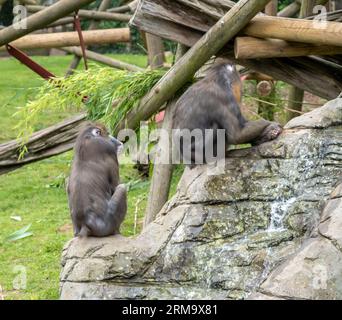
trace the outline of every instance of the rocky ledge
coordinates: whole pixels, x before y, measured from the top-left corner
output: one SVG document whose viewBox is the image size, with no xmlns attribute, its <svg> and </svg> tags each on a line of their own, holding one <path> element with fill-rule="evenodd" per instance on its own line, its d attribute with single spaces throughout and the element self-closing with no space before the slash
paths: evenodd
<svg viewBox="0 0 342 320">
<path fill-rule="evenodd" d="M 61 299 L 342 299 L 342 99 L 336 99 L 322 107 L 291 121 L 277 140 L 249 149 L 233 151 L 226 161 L 224 173 L 218 176 L 209 175 L 206 165 L 190 170 L 186 170 L 179 185 L 177 193 L 165 206 L 154 223 L 149 225 L 139 236 L 132 238 L 118 236 L 103 238 L 73 239 L 63 249 L 61 280 Z"/>
</svg>

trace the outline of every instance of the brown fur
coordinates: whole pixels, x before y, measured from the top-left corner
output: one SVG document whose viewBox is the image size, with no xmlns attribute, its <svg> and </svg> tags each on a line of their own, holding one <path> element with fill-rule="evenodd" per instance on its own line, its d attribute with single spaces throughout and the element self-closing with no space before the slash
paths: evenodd
<svg viewBox="0 0 342 320">
<path fill-rule="evenodd" d="M 211 68 L 205 77 L 190 87 L 181 97 L 176 104 L 173 122 L 173 129 L 188 129 L 191 131 L 195 129 L 200 129 L 204 133 L 205 129 L 225 129 L 226 142 L 224 147 L 227 151 L 228 145 L 263 142 L 274 139 L 280 134 L 282 130 L 279 124 L 269 122 L 264 119 L 256 121 L 247 121 L 242 115 L 239 104 L 241 102 L 242 90 L 242 85 L 239 74 L 234 66 L 226 63 L 221 63 Z M 196 146 L 194 142 L 191 143 L 191 163 L 194 163 Z M 214 150 L 218 147 L 213 140 Z M 270 125 L 273 130 L 266 130 Z M 188 146 L 181 145 L 181 149 Z"/>
<path fill-rule="evenodd" d="M 117 153 L 120 142 L 109 136 L 106 128 L 101 124 L 96 123 L 88 126 L 79 134 L 74 148 L 75 154 L 68 185 L 68 193 L 69 203 L 74 229 L 75 236 L 94 236 L 103 237 L 119 233 L 120 226 L 125 216 L 127 209 L 127 198 L 125 185 L 119 185 L 119 166 L 117 157 Z M 97 135 L 93 135 L 93 130 L 99 130 Z"/>
</svg>

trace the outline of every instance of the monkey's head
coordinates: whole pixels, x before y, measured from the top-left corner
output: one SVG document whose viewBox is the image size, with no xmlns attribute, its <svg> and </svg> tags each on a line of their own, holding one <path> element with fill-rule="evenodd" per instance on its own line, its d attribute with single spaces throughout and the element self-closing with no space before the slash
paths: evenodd
<svg viewBox="0 0 342 320">
<path fill-rule="evenodd" d="M 86 160 L 101 159 L 101 157 L 107 157 L 108 155 L 117 158 L 117 154 L 122 150 L 123 144 L 118 140 L 110 135 L 109 134 L 105 126 L 99 123 L 90 123 L 81 131 L 77 138 L 75 146 L 75 155 L 81 160 Z"/>
<path fill-rule="evenodd" d="M 240 104 L 242 99 L 242 83 L 239 72 L 237 70 L 235 65 L 231 63 L 223 62 L 224 63 L 219 63 L 212 67 L 212 74 L 215 74 L 217 76 L 217 80 L 221 87 L 226 90 L 227 89 L 231 90 L 237 102 Z"/>
</svg>

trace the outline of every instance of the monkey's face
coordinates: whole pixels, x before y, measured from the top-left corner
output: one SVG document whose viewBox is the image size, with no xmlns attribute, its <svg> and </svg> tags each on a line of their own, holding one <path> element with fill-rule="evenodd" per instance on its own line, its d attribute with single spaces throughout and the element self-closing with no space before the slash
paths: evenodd
<svg viewBox="0 0 342 320">
<path fill-rule="evenodd" d="M 101 125 L 98 125 L 98 126 L 90 128 L 91 130 L 91 135 L 96 139 L 106 139 L 112 143 L 115 148 L 117 153 L 119 153 L 122 149 L 124 144 L 117 139 L 110 135 L 105 127 Z"/>
<path fill-rule="evenodd" d="M 240 105 L 242 98 L 242 84 L 240 76 L 237 70 L 235 65 L 231 64 L 225 64 L 226 71 L 231 84 L 231 89 L 236 100 Z"/>
<path fill-rule="evenodd" d="M 115 153 L 116 154 L 120 153 L 123 148 L 123 144 L 117 139 L 110 135 L 105 127 L 101 124 L 91 124 L 84 129 L 80 134 L 77 140 L 76 146 L 79 146 L 81 147 L 84 152 L 90 156 L 97 156 L 104 153 L 111 154 Z M 76 147 L 76 151 L 78 148 Z"/>
</svg>

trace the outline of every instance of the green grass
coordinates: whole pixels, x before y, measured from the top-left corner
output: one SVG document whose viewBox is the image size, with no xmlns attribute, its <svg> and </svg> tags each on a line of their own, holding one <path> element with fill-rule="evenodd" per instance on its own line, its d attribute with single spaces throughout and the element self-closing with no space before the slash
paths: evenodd
<svg viewBox="0 0 342 320">
<path fill-rule="evenodd" d="M 64 181 L 69 172 L 72 158 L 71 152 L 29 165 L 0 177 L 0 299 L 3 293 L 5 299 L 58 299 L 58 293 L 61 251 L 63 246 L 72 236 L 72 229 L 65 190 Z M 13 59 L 0 59 L 0 66 L 1 73 L 0 82 L 0 143 L 17 137 L 17 132 L 13 128 L 17 120 L 12 117 L 13 113 L 30 99 L 34 98 L 32 88 L 40 86 L 43 80 Z M 122 233 L 126 236 L 131 236 L 140 232 L 149 188 L 149 181 L 141 178 L 136 170 L 130 165 L 125 165 L 120 168 L 122 181 L 131 185 L 128 197 L 128 213 L 122 228 Z M 63 75 L 71 59 L 70 55 L 60 57 L 35 57 L 34 59 L 43 65 L 49 70 L 57 75 Z M 44 114 L 40 119 L 37 130 L 57 122 L 69 116 L 70 113 Z M 25 226 L 31 224 L 32 236 L 12 242 L 6 241 L 6 237 Z M 117 59 L 144 67 L 146 63 L 146 56 L 120 55 L 110 55 Z M 14 271 L 21 266 L 25 268 L 27 281 L 26 289 L 15 290 L 12 282 L 17 283 L 18 274 Z M 182 170 L 180 166 L 175 173 L 171 193 L 175 192 L 176 186 Z M 13 220 L 12 216 L 21 216 L 21 221 Z M 133 228 L 137 221 L 137 229 Z"/>
</svg>

